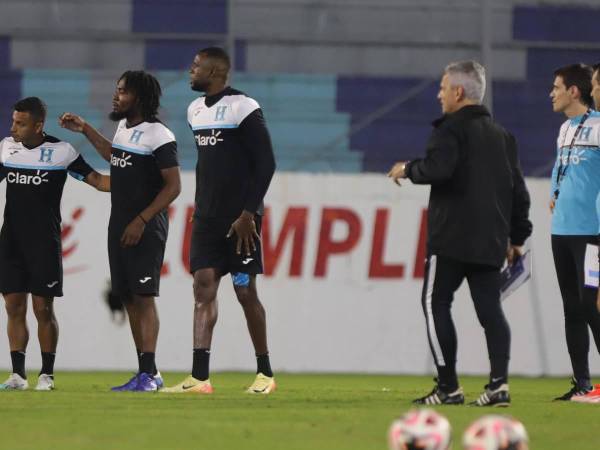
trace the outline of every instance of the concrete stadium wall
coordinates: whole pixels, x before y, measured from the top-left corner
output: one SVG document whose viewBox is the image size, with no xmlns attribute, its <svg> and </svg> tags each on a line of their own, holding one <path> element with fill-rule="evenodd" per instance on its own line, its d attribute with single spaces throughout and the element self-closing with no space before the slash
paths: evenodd
<svg viewBox="0 0 600 450">
<path fill-rule="evenodd" d="M 72 69 L 145 67 L 156 70 L 185 68 L 188 64 L 182 56 L 202 46 L 224 41 L 218 38 L 202 42 L 183 37 L 187 33 L 228 33 L 229 24 L 238 41 L 236 70 L 262 73 L 269 72 L 320 73 L 371 76 L 438 76 L 441 62 L 469 58 L 480 58 L 479 45 L 481 38 L 481 3 L 475 0 L 430 0 L 426 2 L 413 0 L 386 1 L 298 0 L 235 0 L 231 20 L 225 0 L 113 0 L 102 2 L 79 0 L 6 0 L 0 3 L 0 16 L 12 18 L 3 25 L 3 34 L 10 36 L 10 68 L 53 68 Z M 515 8 L 524 7 L 542 8 L 535 11 L 536 17 L 554 5 L 571 6 L 572 2 L 557 0 L 551 1 L 510 0 L 492 3 L 493 43 L 505 46 L 515 40 Z M 523 48 L 503 48 L 494 51 L 495 77 L 521 80 L 527 77 L 527 50 Z M 159 37 L 163 33 L 181 34 L 183 39 L 167 40 Z M 517 21 L 521 28 L 531 28 L 532 17 L 525 23 Z M 600 5 L 596 0 L 589 0 L 575 5 Z M 580 32 L 569 27 L 570 41 Z"/>
<path fill-rule="evenodd" d="M 382 2 L 335 1 L 315 3 L 307 0 L 281 2 L 274 8 L 274 3 L 248 0 L 240 2 L 235 17 L 236 28 L 243 39 L 247 40 L 247 70 L 254 72 L 279 72 L 332 73 L 349 75 L 436 77 L 440 74 L 440 61 L 479 58 L 481 10 L 479 2 L 451 1 L 418 2 L 414 1 Z M 494 58 L 497 62 L 495 75 L 503 79 L 525 79 L 525 51 L 517 49 L 494 50 Z M 493 40 L 497 43 L 509 42 L 512 37 L 512 2 L 502 2 L 495 5 L 493 13 Z M 265 17 L 269 27 L 256 27 Z M 269 39 L 269 35 L 279 36 L 277 40 Z"/>
<path fill-rule="evenodd" d="M 406 373 L 430 373 L 433 367 L 427 343 L 420 298 L 423 273 L 424 231 L 423 214 L 427 204 L 428 189 L 407 183 L 400 189 L 382 175 L 278 173 L 268 194 L 263 245 L 267 275 L 259 278 L 259 292 L 267 310 L 270 347 L 275 371 Z M 61 331 L 57 369 L 135 369 L 135 350 L 127 325 L 112 320 L 102 298 L 109 276 L 105 243 L 110 198 L 70 178 L 65 189 L 62 210 L 66 231 L 63 242 L 65 277 L 65 297 L 55 301 Z M 512 331 L 511 372 L 532 375 L 565 375 L 571 372 L 565 342 L 561 303 L 550 251 L 548 199 L 549 180 L 527 179 L 532 198 L 534 274 L 532 280 L 503 303 Z M 190 370 L 192 350 L 192 280 L 186 269 L 189 222 L 194 196 L 194 174 L 185 172 L 183 192 L 174 204 L 159 304 L 161 328 L 157 358 L 160 369 Z M 211 366 L 215 370 L 253 370 L 255 362 L 241 308 L 237 305 L 229 278 L 223 278 L 219 294 L 219 322 L 216 327 Z M 488 365 L 483 332 L 477 320 L 465 285 L 457 293 L 453 311 L 459 336 L 459 372 L 473 374 L 487 373 Z M 29 314 L 31 337 L 28 352 L 28 368 L 36 371 L 40 363 L 33 314 Z M 0 367 L 9 367 L 8 344 L 4 333 L 0 334 Z M 600 359 L 595 349 L 591 350 L 592 371 L 600 375 Z M 6 312 L 0 308 L 0 325 L 6 321 Z"/>
</svg>

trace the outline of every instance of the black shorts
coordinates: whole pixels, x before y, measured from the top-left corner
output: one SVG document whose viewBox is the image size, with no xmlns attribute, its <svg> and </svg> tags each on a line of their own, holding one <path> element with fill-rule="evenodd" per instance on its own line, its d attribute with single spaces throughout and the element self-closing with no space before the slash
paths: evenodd
<svg viewBox="0 0 600 450">
<path fill-rule="evenodd" d="M 191 273 L 203 268 L 216 268 L 222 276 L 228 273 L 233 275 L 238 274 L 254 275 L 263 273 L 262 248 L 261 242 L 256 242 L 256 250 L 249 255 L 244 254 L 243 248 L 241 254 L 236 253 L 237 236 L 235 234 L 228 238 L 226 237 L 231 225 L 237 219 L 227 218 L 200 218 L 194 217 L 190 253 L 190 269 Z M 262 217 L 256 214 L 255 221 L 258 234 L 261 234 Z"/>
<path fill-rule="evenodd" d="M 3 294 L 24 292 L 43 297 L 62 297 L 63 276 L 61 242 L 59 236 L 16 236 L 14 231 L 3 225 L 0 235 L 0 290 Z"/>
<path fill-rule="evenodd" d="M 111 279 L 112 294 L 121 296 L 138 295 L 159 296 L 160 274 L 163 263 L 168 231 L 168 219 L 165 212 L 157 215 L 149 221 L 139 242 L 136 246 L 123 248 L 120 242 L 123 233 L 129 221 L 111 216 L 108 233 L 108 250 Z"/>
</svg>

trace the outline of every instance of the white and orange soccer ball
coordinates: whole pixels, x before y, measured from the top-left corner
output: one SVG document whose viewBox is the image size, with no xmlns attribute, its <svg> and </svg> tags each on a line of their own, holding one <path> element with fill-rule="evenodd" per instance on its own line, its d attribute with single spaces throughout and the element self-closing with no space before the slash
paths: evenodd
<svg viewBox="0 0 600 450">
<path fill-rule="evenodd" d="M 451 442 L 451 425 L 445 417 L 433 410 L 429 409 L 415 409 L 409 411 L 394 421 L 391 425 L 388 432 L 388 442 L 390 450 L 404 450 L 417 448 L 424 450 L 448 450 Z"/>
<path fill-rule="evenodd" d="M 507 416 L 490 414 L 481 417 L 471 424 L 464 433 L 463 440 L 463 448 L 466 450 L 528 450 L 528 436 L 524 425 L 516 419 Z"/>
</svg>

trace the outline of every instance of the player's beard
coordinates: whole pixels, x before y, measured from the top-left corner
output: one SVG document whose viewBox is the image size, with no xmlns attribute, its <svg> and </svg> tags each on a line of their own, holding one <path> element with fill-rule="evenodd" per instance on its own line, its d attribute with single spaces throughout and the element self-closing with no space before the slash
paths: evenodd
<svg viewBox="0 0 600 450">
<path fill-rule="evenodd" d="M 119 111 L 111 111 L 108 116 L 111 121 L 117 122 L 127 117 L 127 112 Z"/>
<path fill-rule="evenodd" d="M 190 85 L 192 90 L 198 92 L 203 92 L 205 93 L 208 87 L 208 83 L 204 83 L 197 81 L 193 81 Z"/>
</svg>

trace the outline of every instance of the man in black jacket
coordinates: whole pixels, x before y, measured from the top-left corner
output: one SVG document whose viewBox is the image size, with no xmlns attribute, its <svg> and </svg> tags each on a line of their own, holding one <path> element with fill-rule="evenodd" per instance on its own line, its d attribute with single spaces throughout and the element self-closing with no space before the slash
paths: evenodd
<svg viewBox="0 0 600 450">
<path fill-rule="evenodd" d="M 388 175 L 397 183 L 400 178 L 409 178 L 414 184 L 431 184 L 428 217 L 428 253 L 422 299 L 430 345 L 438 372 L 437 384 L 429 395 L 415 400 L 416 404 L 463 404 L 464 396 L 456 374 L 457 338 L 450 310 L 454 294 L 465 277 L 468 282 L 478 318 L 485 332 L 491 366 L 490 381 L 484 392 L 473 404 L 479 406 L 491 405 L 508 406 L 510 399 L 508 388 L 508 365 L 510 349 L 510 330 L 500 304 L 500 269 L 507 257 L 509 265 L 521 255 L 521 247 L 533 228 L 528 218 L 530 200 L 521 171 L 514 137 L 493 121 L 485 107 L 481 105 L 485 90 L 485 70 L 478 62 L 466 61 L 449 64 L 444 71 L 438 96 L 444 115 L 433 123 L 434 129 L 428 142 L 425 158 L 395 164 Z"/>
</svg>

